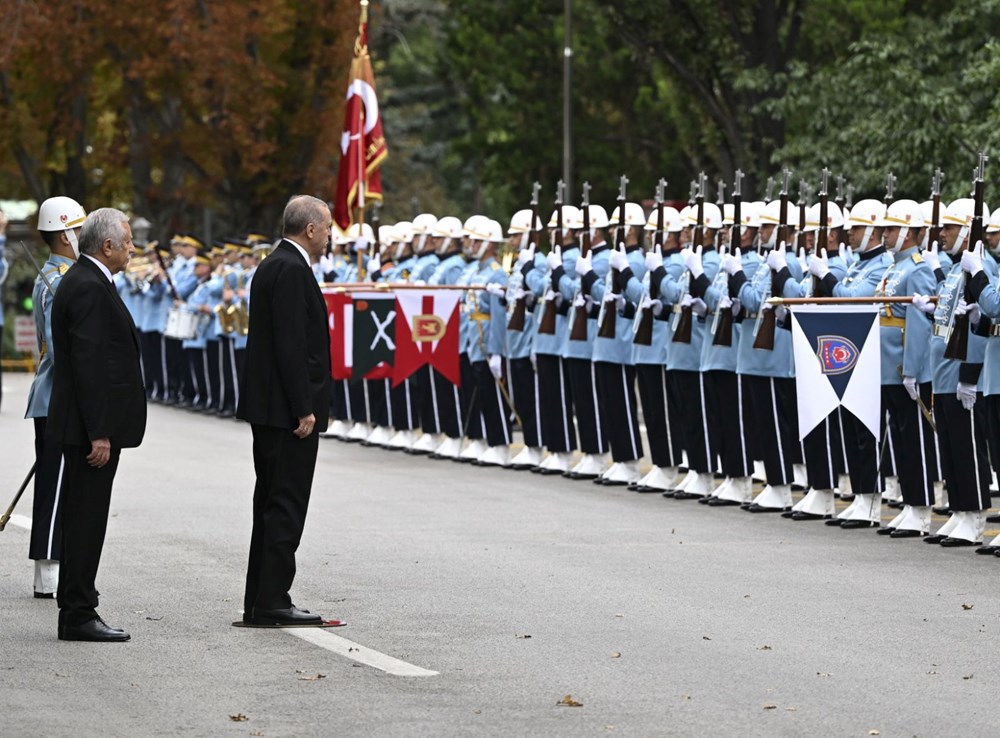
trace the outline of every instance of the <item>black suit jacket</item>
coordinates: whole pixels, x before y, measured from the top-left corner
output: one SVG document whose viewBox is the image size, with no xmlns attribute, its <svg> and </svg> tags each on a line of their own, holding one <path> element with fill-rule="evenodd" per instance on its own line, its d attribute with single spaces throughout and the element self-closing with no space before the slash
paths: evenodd
<svg viewBox="0 0 1000 738">
<path fill-rule="evenodd" d="M 93 261 L 81 256 L 79 261 L 66 272 L 53 301 L 51 319 L 55 361 L 46 437 L 57 443 L 89 447 L 94 439 L 109 438 L 113 449 L 137 447 L 143 439 L 146 423 L 146 399 L 140 364 L 139 336 L 131 316 L 113 284 Z"/>
<path fill-rule="evenodd" d="M 249 331 L 246 352 L 246 370 L 241 384 L 238 417 L 255 424 L 292 429 L 298 427 L 298 418 L 315 414 L 317 431 L 324 431 L 328 424 L 331 396 L 330 345 L 327 306 L 312 270 L 295 246 L 284 239 L 262 262 L 255 272 L 251 283 Z"/>
</svg>

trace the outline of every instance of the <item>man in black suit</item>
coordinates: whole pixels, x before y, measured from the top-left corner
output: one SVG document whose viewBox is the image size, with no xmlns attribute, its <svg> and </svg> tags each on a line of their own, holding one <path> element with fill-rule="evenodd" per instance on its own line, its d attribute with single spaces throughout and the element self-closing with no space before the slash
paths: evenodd
<svg viewBox="0 0 1000 738">
<path fill-rule="evenodd" d="M 62 445 L 64 470 L 61 507 L 62 557 L 57 597 L 60 610 L 58 635 L 61 640 L 128 641 L 130 635 L 105 623 L 97 614 L 98 594 L 95 583 L 107 526 L 112 487 L 121 449 L 136 447 L 142 442 L 146 420 L 146 400 L 140 365 L 139 334 L 111 278 L 124 269 L 135 249 L 127 216 L 119 210 L 104 207 L 89 214 L 79 236 L 80 259 L 67 272 L 53 301 L 51 324 L 56 360 L 48 416 L 47 441 Z"/>
<path fill-rule="evenodd" d="M 326 203 L 310 196 L 294 196 L 288 203 L 283 214 L 283 239 L 257 269 L 251 284 L 249 333 L 246 351 L 246 371 L 240 387 L 238 417 L 251 423 L 256 481 L 253 505 L 253 521 L 244 604 L 244 622 L 255 626 L 320 625 L 323 618 L 293 605 L 289 593 L 295 573 L 295 556 L 305 521 L 318 448 L 318 433 L 327 428 L 331 394 L 330 349 L 326 304 L 313 273 L 310 262 L 323 254 L 331 235 L 332 216 Z"/>
</svg>

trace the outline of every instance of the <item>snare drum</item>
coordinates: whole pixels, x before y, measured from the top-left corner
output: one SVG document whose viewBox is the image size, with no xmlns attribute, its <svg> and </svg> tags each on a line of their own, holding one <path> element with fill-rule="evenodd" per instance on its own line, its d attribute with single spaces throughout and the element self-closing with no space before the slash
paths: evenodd
<svg viewBox="0 0 1000 738">
<path fill-rule="evenodd" d="M 190 340 L 196 337 L 198 329 L 198 315 L 190 312 L 178 307 L 169 310 L 166 327 L 164 333 L 167 337 L 179 340 Z"/>
</svg>

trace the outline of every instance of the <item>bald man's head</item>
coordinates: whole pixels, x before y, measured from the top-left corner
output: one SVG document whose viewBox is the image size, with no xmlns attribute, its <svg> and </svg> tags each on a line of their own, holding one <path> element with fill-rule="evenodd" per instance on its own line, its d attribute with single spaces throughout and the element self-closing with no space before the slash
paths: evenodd
<svg viewBox="0 0 1000 738">
<path fill-rule="evenodd" d="M 283 236 L 292 239 L 304 248 L 313 257 L 317 258 L 323 254 L 331 238 L 332 217 L 328 205 L 320 199 L 306 195 L 297 195 L 290 199 L 283 213 Z"/>
</svg>

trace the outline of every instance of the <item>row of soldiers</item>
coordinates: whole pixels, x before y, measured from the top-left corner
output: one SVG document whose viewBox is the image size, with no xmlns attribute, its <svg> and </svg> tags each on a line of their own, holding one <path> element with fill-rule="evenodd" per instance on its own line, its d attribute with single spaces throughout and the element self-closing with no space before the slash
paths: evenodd
<svg viewBox="0 0 1000 738">
<path fill-rule="evenodd" d="M 320 265 L 326 281 L 353 283 L 365 279 L 400 284 L 469 286 L 460 329 L 462 383 L 457 387 L 428 367 L 394 389 L 386 379 L 338 383 L 330 435 L 432 456 L 564 476 L 718 506 L 737 505 L 752 513 L 778 513 L 797 521 L 820 520 L 845 529 L 870 528 L 893 538 L 917 537 L 946 547 L 982 545 L 990 499 L 991 463 L 1000 469 L 1000 307 L 995 254 L 1000 242 L 1000 213 L 982 209 L 986 243 L 969 243 L 975 214 L 971 197 L 938 208 L 933 201 L 863 199 L 849 209 L 827 201 L 798 211 L 771 200 L 733 204 L 656 208 L 648 216 L 640 204 L 624 200 L 624 182 L 619 205 L 611 215 L 600 205 L 559 205 L 547 223 L 551 247 L 545 255 L 536 247 L 542 222 L 529 209 L 514 214 L 507 228 L 479 215 L 464 221 L 429 214 L 379 229 L 379 252 L 366 259 L 375 235 L 368 225 L 354 226 L 336 247 L 343 254 Z M 849 411 L 836 410 L 800 441 L 790 315 L 770 297 L 908 297 L 880 309 L 882 428 L 877 436 Z M 964 359 L 946 357 L 945 346 L 958 316 L 968 316 L 968 353 Z M 653 469 L 641 474 L 640 401 Z M 524 433 L 524 449 L 511 455 L 512 417 Z M 880 526 L 883 499 L 900 510 L 890 524 Z M 771 346 L 761 346 L 757 336 L 771 318 L 775 327 Z M 933 506 L 950 518 L 931 536 Z M 1000 553 L 1000 535 L 977 552 Z M 837 514 L 838 493 L 852 503 Z M 795 503 L 793 485 L 808 491 Z M 765 483 L 755 496 L 754 475 Z M 724 325 L 730 339 L 717 340 Z"/>
</svg>

